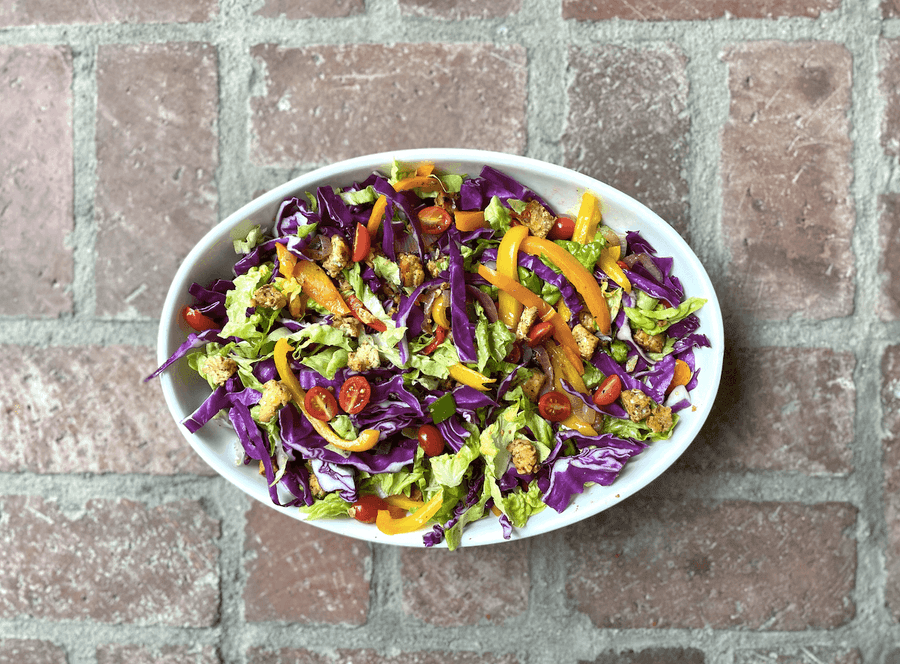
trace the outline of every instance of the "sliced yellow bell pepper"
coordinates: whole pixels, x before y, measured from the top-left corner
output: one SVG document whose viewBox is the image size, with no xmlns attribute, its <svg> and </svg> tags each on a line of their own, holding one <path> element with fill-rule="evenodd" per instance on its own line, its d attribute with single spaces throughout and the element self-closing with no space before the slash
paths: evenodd
<svg viewBox="0 0 900 664">
<path fill-rule="evenodd" d="M 598 199 L 593 193 L 586 191 L 582 197 L 578 214 L 576 220 L 572 240 L 581 244 L 586 244 L 593 241 L 598 226 L 602 218 Z"/>
<path fill-rule="evenodd" d="M 374 429 L 363 430 L 355 440 L 346 440 L 337 434 L 329 424 L 311 416 L 306 409 L 304 403 L 306 393 L 299 382 L 289 365 L 289 354 L 294 350 L 285 337 L 281 337 L 276 343 L 273 357 L 280 379 L 291 395 L 293 402 L 314 428 L 327 442 L 341 449 L 354 452 L 359 452 L 371 449 L 379 442 L 380 432 Z"/>
<path fill-rule="evenodd" d="M 301 284 L 302 291 L 320 305 L 326 308 L 332 313 L 338 316 L 350 315 L 351 311 L 333 282 L 321 267 L 312 261 L 302 259 L 296 262 L 293 272 Z"/>
<path fill-rule="evenodd" d="M 518 283 L 518 254 L 521 243 L 529 234 L 528 226 L 514 226 L 505 233 L 498 248 L 496 265 L 498 273 Z M 498 309 L 500 318 L 509 329 L 515 331 L 523 310 L 523 304 L 509 293 L 501 290 L 498 299 Z"/>
<path fill-rule="evenodd" d="M 383 219 L 385 213 L 387 201 L 386 196 L 380 195 L 376 200 L 374 204 L 366 227 L 370 237 L 374 239 Z"/>
<path fill-rule="evenodd" d="M 438 492 L 419 509 L 412 514 L 395 520 L 387 510 L 379 510 L 376 517 L 376 525 L 381 532 L 390 535 L 413 532 L 423 527 L 440 508 L 443 501 L 442 492 Z"/>
<path fill-rule="evenodd" d="M 297 256 L 290 252 L 284 244 L 280 243 L 276 243 L 276 253 L 279 263 L 279 273 L 284 277 L 289 279 L 293 276 L 295 267 L 298 260 Z"/>
<path fill-rule="evenodd" d="M 416 173 L 417 176 L 430 176 L 433 172 L 435 167 L 433 163 L 423 162 L 417 166 Z"/>
<path fill-rule="evenodd" d="M 448 329 L 452 328 L 447 315 L 447 308 L 445 300 L 442 293 L 435 297 L 435 298 L 430 309 L 431 317 L 438 326 Z"/>
<path fill-rule="evenodd" d="M 536 307 L 542 320 L 551 322 L 554 328 L 554 337 L 563 347 L 567 356 L 579 372 L 583 374 L 583 366 L 578 349 L 577 343 L 566 321 L 547 302 L 531 291 L 517 282 L 481 264 L 477 267 L 479 275 L 502 291 L 508 293 L 515 298 L 526 307 Z"/>
<path fill-rule="evenodd" d="M 629 280 L 622 269 L 617 263 L 617 256 L 620 249 L 617 245 L 614 252 L 610 251 L 611 248 L 604 249 L 600 254 L 599 263 L 602 270 L 608 276 L 627 293 L 631 293 L 631 285 Z"/>
<path fill-rule="evenodd" d="M 424 504 L 424 502 L 420 500 L 413 500 L 413 499 L 401 494 L 395 494 L 384 497 L 384 499 L 389 505 L 412 511 L 421 508 Z"/>
<path fill-rule="evenodd" d="M 566 394 L 561 382 L 563 378 L 577 391 L 587 394 L 587 388 L 583 381 L 568 361 L 560 346 L 549 344 L 547 346 L 551 364 L 554 371 L 554 388 L 558 391 Z M 572 414 L 564 420 L 560 424 L 585 435 L 596 436 L 597 432 L 593 427 L 593 423 L 586 420 L 577 414 L 574 408 Z M 594 415 L 594 411 L 586 411 L 590 415 Z"/>
<path fill-rule="evenodd" d="M 458 210 L 454 212 L 454 221 L 457 229 L 464 232 L 473 231 L 487 226 L 483 211 L 462 211 Z"/>
<path fill-rule="evenodd" d="M 392 186 L 396 192 L 413 189 L 420 189 L 428 192 L 439 191 L 443 190 L 443 185 L 437 177 L 415 175 L 400 180 Z"/>
<path fill-rule="evenodd" d="M 449 367 L 449 371 L 450 377 L 457 381 L 480 391 L 488 391 L 486 384 L 495 382 L 495 379 L 491 379 L 461 363 L 457 363 Z"/>
<path fill-rule="evenodd" d="M 527 236 L 521 245 L 520 250 L 535 256 L 545 255 L 559 268 L 583 298 L 601 333 L 608 336 L 611 326 L 610 313 L 605 299 L 599 285 L 593 275 L 589 272 L 567 251 L 559 245 L 551 241 L 532 236 Z"/>
</svg>

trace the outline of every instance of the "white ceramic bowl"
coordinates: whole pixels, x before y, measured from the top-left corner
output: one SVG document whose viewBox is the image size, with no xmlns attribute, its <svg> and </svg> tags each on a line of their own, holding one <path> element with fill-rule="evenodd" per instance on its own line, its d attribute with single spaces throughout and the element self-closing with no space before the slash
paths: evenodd
<svg viewBox="0 0 900 664">
<path fill-rule="evenodd" d="M 187 331 L 180 319 L 180 309 L 193 301 L 187 290 L 194 281 L 205 285 L 216 278 L 232 278 L 231 268 L 237 259 L 232 247 L 231 230 L 259 224 L 269 228 L 282 199 L 327 185 L 345 186 L 364 179 L 376 169 L 388 173 L 392 160 L 433 162 L 438 169 L 477 176 L 486 163 L 506 173 L 541 195 L 559 213 L 575 213 L 585 189 L 600 195 L 604 222 L 617 230 L 638 230 L 656 248 L 658 255 L 675 257 L 675 274 L 681 279 L 687 294 L 709 300 L 700 311 L 701 327 L 713 346 L 695 350 L 700 382 L 691 395 L 694 408 L 685 409 L 671 439 L 653 444 L 629 462 L 611 487 L 592 486 L 575 498 L 562 515 L 549 508 L 531 518 L 525 528 L 515 530 L 513 540 L 556 530 L 605 510 L 638 491 L 666 470 L 685 450 L 694 439 L 710 412 L 720 381 L 723 360 L 724 338 L 720 306 L 709 278 L 698 258 L 675 230 L 648 208 L 621 192 L 594 179 L 562 167 L 514 155 L 462 149 L 418 149 L 363 156 L 312 171 L 274 189 L 236 211 L 210 231 L 190 252 L 175 275 L 163 307 L 158 339 L 158 360 L 162 364 L 184 340 Z M 187 441 L 210 466 L 249 495 L 292 517 L 304 519 L 296 508 L 280 508 L 271 504 L 263 477 L 258 475 L 256 465 L 235 466 L 236 434 L 216 419 L 192 435 L 181 423 L 209 395 L 209 386 L 180 360 L 161 376 L 161 386 L 171 414 Z M 313 525 L 332 532 L 374 542 L 421 547 L 423 531 L 386 537 L 373 526 L 347 519 L 311 520 Z M 464 533 L 461 547 L 504 542 L 497 519 L 489 518 L 470 525 Z"/>
</svg>

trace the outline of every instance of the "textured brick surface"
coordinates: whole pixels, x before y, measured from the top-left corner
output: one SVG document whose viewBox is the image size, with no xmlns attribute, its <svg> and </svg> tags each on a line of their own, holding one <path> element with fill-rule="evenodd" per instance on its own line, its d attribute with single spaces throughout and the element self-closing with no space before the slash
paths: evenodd
<svg viewBox="0 0 900 664">
<path fill-rule="evenodd" d="M 688 2 L 684 0 L 563 0 L 563 16 L 568 19 L 587 20 L 607 20 L 617 18 L 636 21 L 689 20 L 711 19 L 726 16 L 738 18 L 775 18 L 796 16 L 817 17 L 826 12 L 834 11 L 840 7 L 840 0 L 765 0 L 753 2 L 743 2 L 739 0 L 703 0 Z"/>
<path fill-rule="evenodd" d="M 273 649 L 253 648 L 248 653 L 248 660 L 258 664 L 334 664 L 338 662 L 351 662 L 355 664 L 517 664 L 521 661 L 513 655 L 480 654 L 468 652 L 435 651 L 423 652 L 416 651 L 385 655 L 372 650 L 358 650 L 340 649 L 325 655 L 307 650 L 283 648 L 279 650 Z"/>
<path fill-rule="evenodd" d="M 66 654 L 62 648 L 50 642 L 32 639 L 1 639 L 0 644 L 0 664 L 67 664 Z"/>
<path fill-rule="evenodd" d="M 215 48 L 205 44 L 168 44 L 128 46 L 101 46 L 98 55 L 98 98 L 96 215 L 98 228 L 96 273 L 98 314 L 115 316 L 131 311 L 147 316 L 158 316 L 171 278 L 190 249 L 217 220 L 217 203 L 214 177 L 218 162 L 216 127 L 218 97 Z"/>
<path fill-rule="evenodd" d="M 564 151 L 564 165 L 611 185 L 638 199 L 683 233 L 688 219 L 688 187 L 684 170 L 690 121 L 686 109 L 688 86 L 685 70 L 686 60 L 676 47 L 644 48 L 639 49 L 610 45 L 585 48 L 571 48 L 569 52 L 570 84 L 568 90 L 568 114 L 562 144 Z"/>
<path fill-rule="evenodd" d="M 74 230 L 73 209 L 72 56 L 68 47 L 35 46 L 0 47 L 0 86 L 3 102 L 0 106 L 0 212 L 0 234 L 3 238 L 4 257 L 0 262 L 0 284 L 4 284 L 4 296 L 0 305 L 0 315 L 53 316 L 72 311 L 73 258 L 69 235 Z M 41 228 L 41 252 L 34 251 L 36 226 Z"/>
<path fill-rule="evenodd" d="M 54 347 L 38 350 L 17 346 L 0 346 L 0 363 L 8 369 L 0 375 L 0 401 L 3 407 L 0 422 L 0 471 L 44 473 L 89 472 L 171 474 L 188 472 L 206 474 L 212 472 L 176 430 L 157 383 L 144 384 L 141 380 L 155 369 L 154 354 L 148 349 L 122 346 Z"/>
<path fill-rule="evenodd" d="M 481 19 L 508 16 L 519 11 L 522 6 L 521 0 L 495 0 L 491 2 L 483 2 L 483 0 L 400 0 L 401 14 L 425 17 L 456 20 L 477 18 Z"/>
<path fill-rule="evenodd" d="M 881 404 L 884 415 L 883 428 L 885 434 L 883 463 L 884 468 L 885 518 L 887 526 L 888 547 L 884 557 L 888 576 L 886 600 L 894 620 L 900 622 L 900 345 L 887 347 L 881 365 L 882 379 Z"/>
<path fill-rule="evenodd" d="M 854 424 L 856 412 L 856 391 L 853 378 L 855 359 L 852 353 L 820 349 L 774 348 L 746 349 L 729 348 L 714 409 L 700 434 L 689 449 L 685 463 L 703 471 L 714 469 L 744 470 L 749 469 L 795 471 L 810 475 L 846 474 L 852 470 L 852 453 L 850 445 L 854 439 Z"/>
<path fill-rule="evenodd" d="M 527 612 L 530 584 L 529 562 L 529 541 L 519 541 L 498 545 L 450 551 L 405 549 L 402 554 L 403 594 L 402 604 L 404 612 L 424 622 L 444 626 L 471 625 L 484 621 L 500 622 Z"/>
<path fill-rule="evenodd" d="M 881 7 L 883 18 L 893 18 L 900 17 L 900 0 L 882 0 Z"/>
<path fill-rule="evenodd" d="M 850 245 L 856 215 L 848 192 L 853 176 L 848 122 L 851 56 L 842 45 L 827 43 L 799 43 L 759 42 L 730 48 L 723 57 L 728 66 L 731 106 L 722 137 L 723 232 L 732 261 L 729 270 L 728 307 L 765 319 L 785 319 L 795 314 L 815 320 L 853 313 L 854 271 Z"/>
<path fill-rule="evenodd" d="M 892 194 L 881 197 L 879 225 L 879 254 L 878 267 L 881 280 L 879 287 L 877 310 L 879 317 L 883 320 L 895 320 L 900 319 L 900 195 Z"/>
<path fill-rule="evenodd" d="M 95 2 L 73 2 L 69 0 L 3 0 L 0 4 L 0 27 L 70 23 L 75 24 L 157 22 L 198 22 L 213 18 L 218 12 L 218 0 L 154 0 L 150 2 L 143 0 L 99 0 Z"/>
<path fill-rule="evenodd" d="M 702 664 L 706 661 L 702 651 L 692 648 L 653 648 L 639 651 L 630 650 L 605 652 L 592 661 L 580 660 L 578 664 Z"/>
<path fill-rule="evenodd" d="M 0 559 L 0 618 L 30 617 L 47 620 L 91 620 L 108 623 L 134 623 L 203 627 L 215 623 L 219 605 L 218 551 L 215 541 L 219 534 L 218 524 L 195 501 L 183 501 L 152 507 L 126 500 L 93 500 L 70 509 L 36 496 L 8 496 L 0 498 L 0 544 L 5 555 Z"/>
<path fill-rule="evenodd" d="M 356 45 L 306 47 L 297 49 L 264 44 L 250 49 L 260 71 L 260 94 L 251 99 L 253 140 L 250 156 L 256 163 L 269 166 L 287 166 L 337 160 L 385 150 L 422 147 L 468 147 L 522 153 L 525 147 L 526 54 L 521 46 L 499 47 L 481 44 L 364 44 Z"/>
<path fill-rule="evenodd" d="M 114 644 L 107 644 L 97 648 L 97 664 L 217 664 L 221 661 L 214 647 L 210 646 L 176 646 L 170 645 L 153 648 L 145 646 Z"/>
<path fill-rule="evenodd" d="M 364 0 L 306 0 L 302 2 L 297 2 L 290 0 L 265 0 L 263 6 L 254 13 L 257 15 L 272 18 L 282 17 L 293 20 L 300 19 L 350 16 L 365 12 Z"/>
<path fill-rule="evenodd" d="M 862 659 L 859 651 L 840 648 L 834 648 L 812 646 L 808 647 L 786 647 L 766 649 L 744 649 L 735 651 L 734 664 L 862 664 Z"/>
<path fill-rule="evenodd" d="M 568 597 L 599 627 L 634 628 L 758 629 L 783 631 L 832 628 L 844 624 L 854 616 L 855 608 L 852 596 L 856 570 L 856 542 L 851 538 L 857 510 L 845 504 L 752 503 L 734 500 L 711 506 L 708 501 L 666 502 L 635 496 L 615 508 L 565 531 L 573 553 L 567 586 Z"/>
<path fill-rule="evenodd" d="M 886 101 L 882 126 L 881 142 L 887 154 L 894 157 L 900 156 L 900 39 L 887 39 L 880 42 L 880 91 L 884 96 Z"/>
<path fill-rule="evenodd" d="M 326 532 L 310 525 L 301 523 L 262 504 L 254 503 L 248 514 L 245 544 L 247 581 L 244 592 L 247 619 L 251 621 L 275 620 L 293 622 L 361 625 L 366 621 L 369 605 L 371 553 L 366 543 Z"/>
</svg>

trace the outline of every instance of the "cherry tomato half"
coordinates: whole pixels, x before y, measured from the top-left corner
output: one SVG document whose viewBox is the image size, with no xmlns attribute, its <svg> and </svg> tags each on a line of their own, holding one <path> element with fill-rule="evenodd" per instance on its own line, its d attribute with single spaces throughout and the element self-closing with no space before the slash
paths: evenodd
<svg viewBox="0 0 900 664">
<path fill-rule="evenodd" d="M 344 299 L 353 316 L 376 331 L 381 332 L 385 332 L 387 328 L 384 322 L 377 318 L 369 311 L 361 300 L 354 294 L 354 293 L 351 292 L 343 294 Z"/>
<path fill-rule="evenodd" d="M 427 234 L 433 235 L 437 235 L 445 231 L 451 225 L 452 221 L 451 216 L 448 211 L 439 206 L 432 206 L 421 209 L 417 214 L 418 218 L 422 225 L 422 231 Z"/>
<path fill-rule="evenodd" d="M 358 375 L 347 379 L 340 388 L 338 399 L 341 408 L 346 412 L 350 414 L 356 414 L 363 410 L 369 402 L 371 398 L 371 386 L 368 380 L 362 375 Z"/>
<path fill-rule="evenodd" d="M 369 253 L 371 245 L 371 240 L 369 232 L 366 227 L 360 223 L 357 223 L 351 259 L 354 262 L 359 262 L 365 259 Z"/>
<path fill-rule="evenodd" d="M 374 523 L 379 510 L 388 510 L 390 505 L 382 498 L 374 494 L 367 494 L 359 497 L 357 501 L 352 504 L 348 511 L 349 515 L 353 518 L 363 523 Z"/>
<path fill-rule="evenodd" d="M 182 316 L 185 321 L 190 327 L 199 332 L 211 329 L 216 329 L 220 327 L 218 324 L 198 310 L 187 306 L 182 309 Z"/>
<path fill-rule="evenodd" d="M 420 427 L 418 433 L 418 441 L 419 445 L 429 457 L 437 456 L 443 453 L 445 446 L 445 442 L 443 436 L 435 426 L 426 424 Z"/>
<path fill-rule="evenodd" d="M 538 405 L 540 415 L 545 419 L 551 422 L 560 422 L 568 418 L 572 413 L 572 406 L 567 396 L 559 391 L 549 391 L 542 396 L 539 400 Z"/>
<path fill-rule="evenodd" d="M 337 414 L 338 404 L 333 394 L 325 388 L 320 386 L 314 386 L 306 394 L 304 400 L 304 407 L 311 416 L 322 421 L 328 422 Z"/>
<path fill-rule="evenodd" d="M 547 339 L 553 334 L 554 327 L 551 321 L 544 321 L 533 326 L 529 332 L 527 339 L 529 346 L 533 347 L 537 346 Z"/>
<path fill-rule="evenodd" d="M 603 381 L 593 396 L 593 402 L 598 406 L 604 406 L 612 404 L 619 396 L 622 390 L 622 382 L 618 375 L 612 374 Z"/>
<path fill-rule="evenodd" d="M 570 240 L 573 236 L 575 228 L 575 222 L 571 217 L 561 216 L 556 219 L 553 227 L 550 230 L 547 237 L 552 240 Z"/>
<path fill-rule="evenodd" d="M 510 350 L 505 359 L 505 361 L 515 364 L 517 364 L 521 361 L 522 357 L 522 350 L 520 342 L 516 341 L 510 348 Z"/>
</svg>

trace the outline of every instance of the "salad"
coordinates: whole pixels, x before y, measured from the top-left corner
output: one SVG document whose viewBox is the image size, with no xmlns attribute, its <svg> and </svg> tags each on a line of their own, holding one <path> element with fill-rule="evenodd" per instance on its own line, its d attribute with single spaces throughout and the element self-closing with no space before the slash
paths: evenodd
<svg viewBox="0 0 900 664">
<path fill-rule="evenodd" d="M 271 227 L 255 226 L 232 237 L 237 256 L 231 277 L 189 287 L 194 303 L 180 312 L 191 331 L 176 352 L 146 380 L 151 380 L 182 358 L 210 385 L 210 396 L 182 423 L 192 434 L 215 418 L 228 423 L 236 433 L 235 463 L 258 466 L 273 504 L 297 508 L 309 519 L 354 518 L 388 534 L 422 531 L 424 545 L 459 546 L 466 524 L 492 518 L 506 538 L 546 507 L 561 512 L 590 484 L 611 485 L 629 460 L 650 445 L 670 438 L 697 382 L 694 348 L 710 345 L 695 314 L 706 300 L 686 296 L 671 259 L 662 256 L 636 231 L 617 231 L 604 224 L 599 197 L 584 191 L 577 211 L 555 211 L 540 195 L 498 170 L 485 165 L 477 176 L 436 170 L 432 163 L 392 163 L 389 173 L 376 172 L 349 187 L 326 186 L 282 201 Z"/>
</svg>

